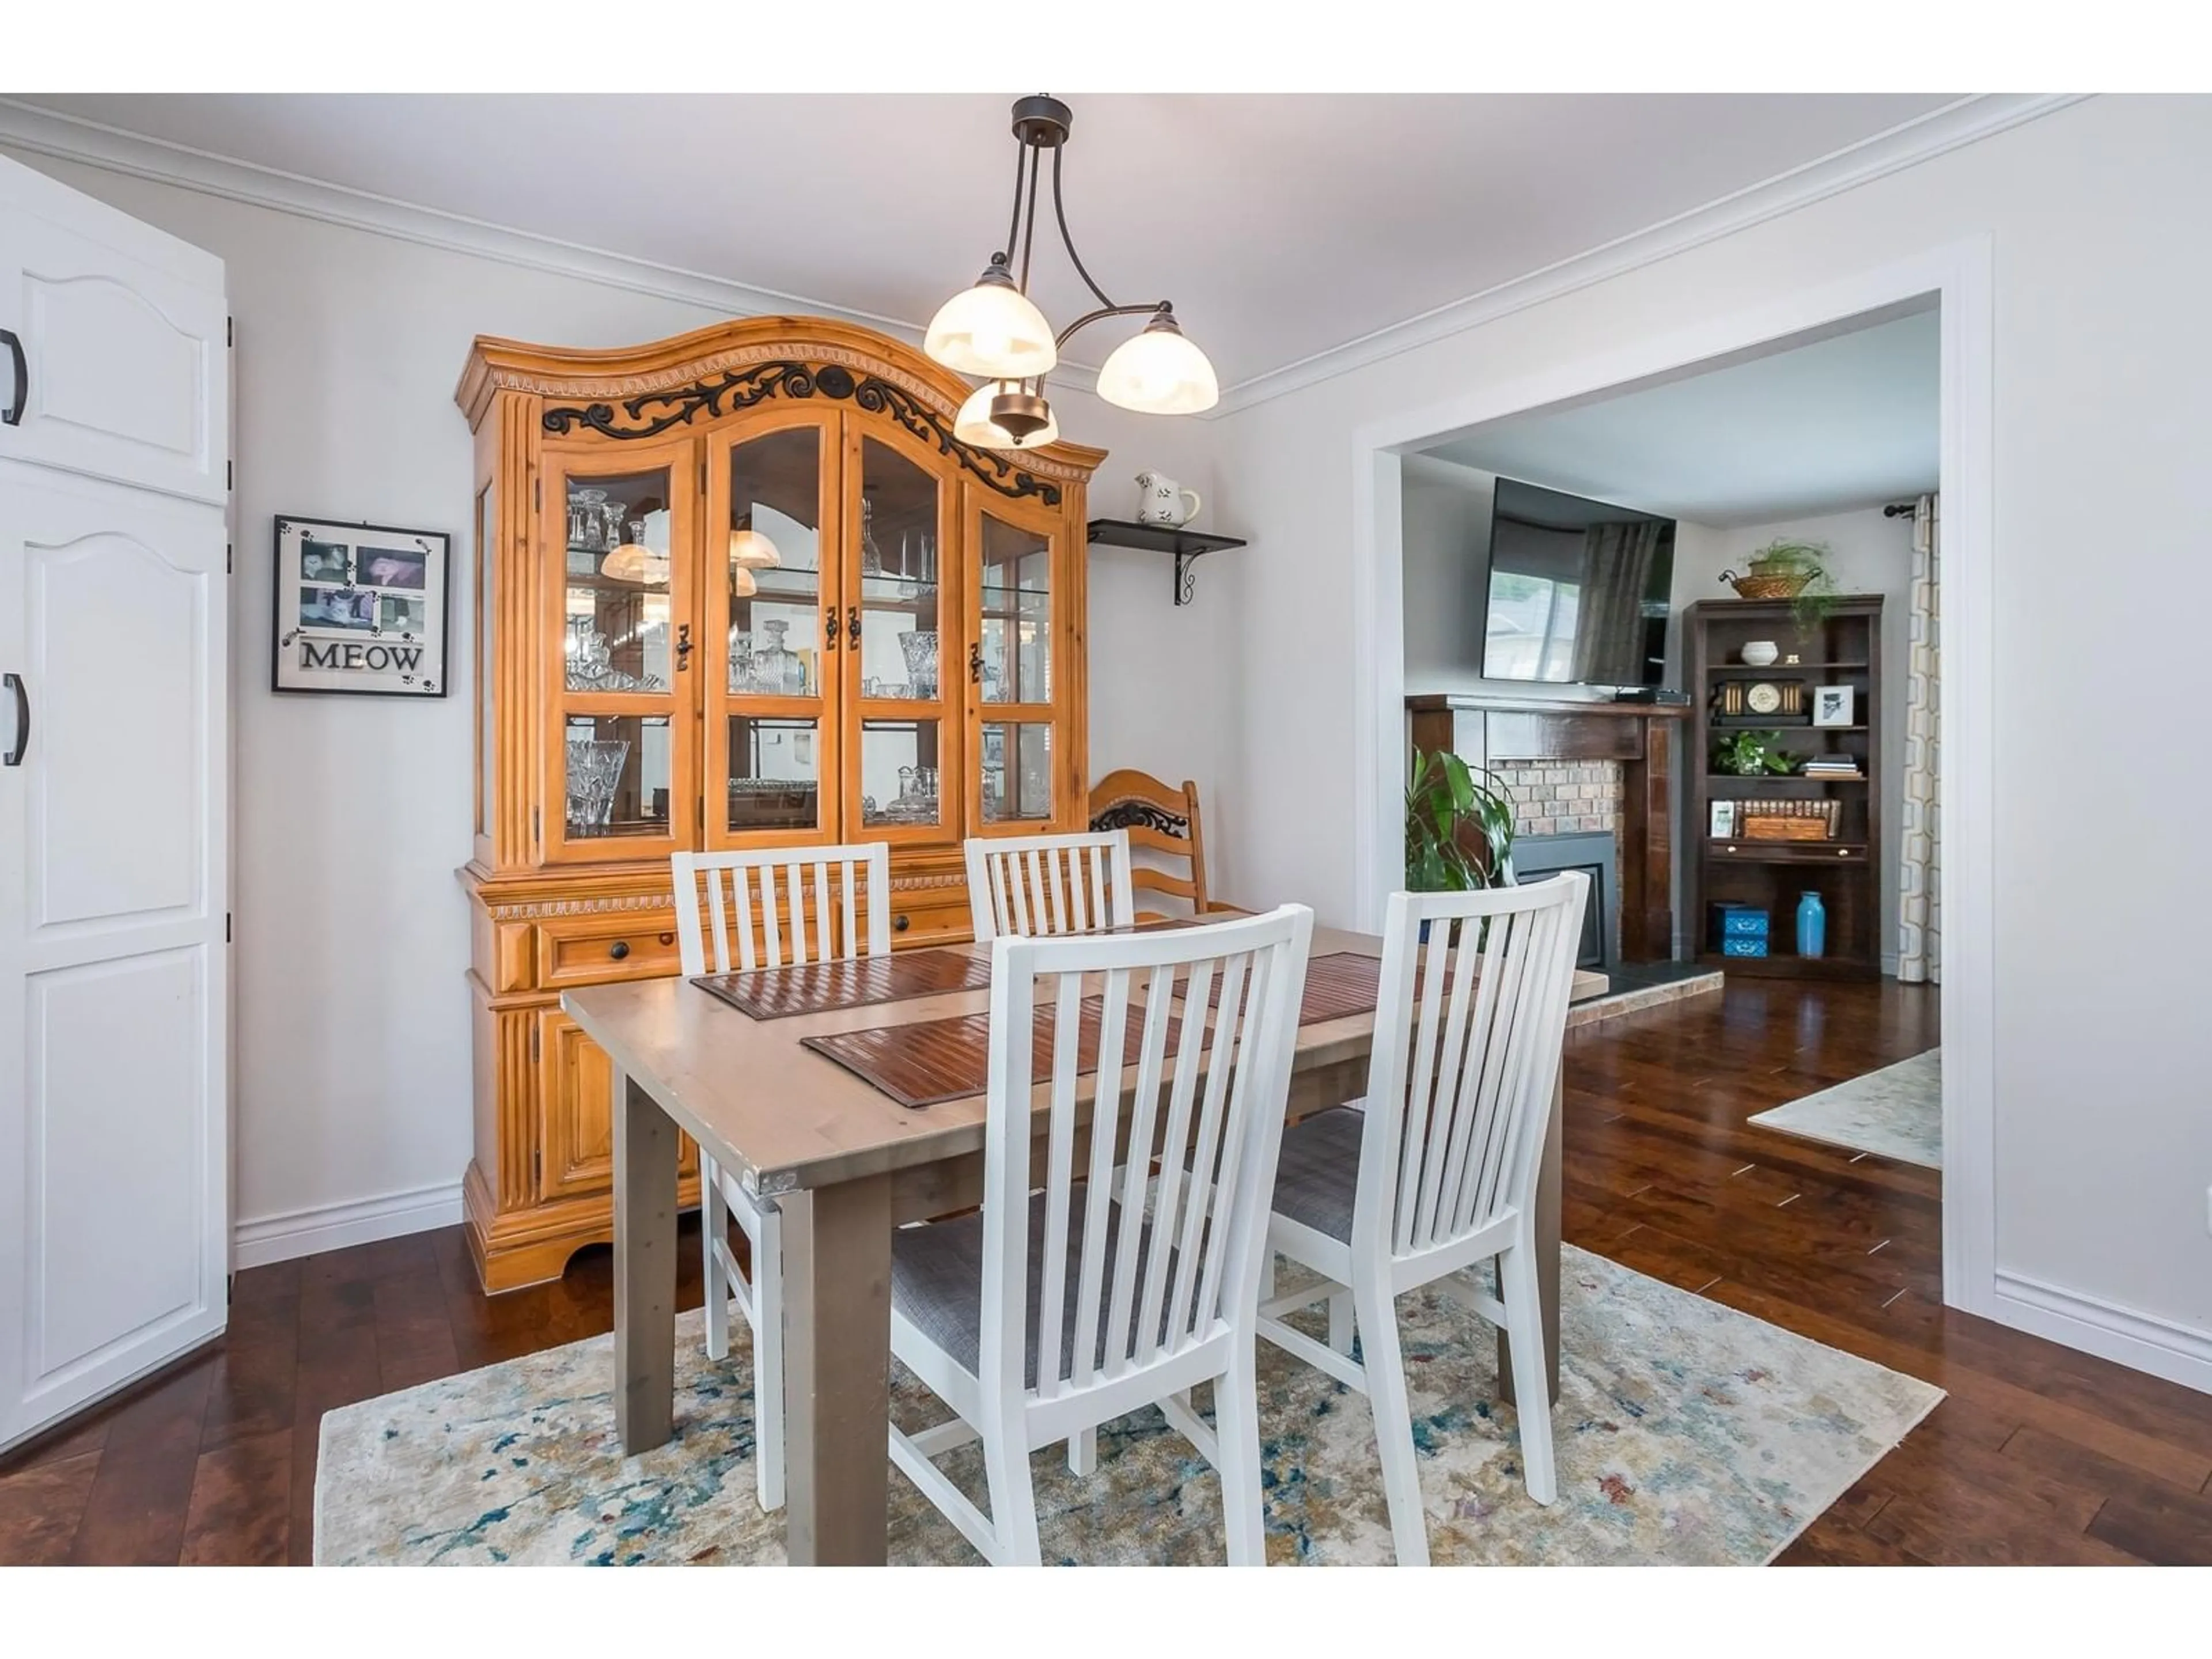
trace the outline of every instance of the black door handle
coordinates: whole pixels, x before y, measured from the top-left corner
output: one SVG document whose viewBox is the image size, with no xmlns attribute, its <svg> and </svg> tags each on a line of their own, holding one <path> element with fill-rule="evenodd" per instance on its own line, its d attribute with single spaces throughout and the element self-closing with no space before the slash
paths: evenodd
<svg viewBox="0 0 2212 1659">
<path fill-rule="evenodd" d="M 825 608 L 825 649 L 833 651 L 838 648 L 839 633 L 839 619 L 837 607 L 833 604 Z"/>
<path fill-rule="evenodd" d="M 860 609 L 856 606 L 848 606 L 847 614 L 848 636 L 850 645 L 857 647 L 860 641 L 862 626 Z"/>
<path fill-rule="evenodd" d="M 21 339 L 13 331 L 0 328 L 0 340 L 4 340 L 12 360 L 14 394 L 7 410 L 0 413 L 0 422 L 11 426 L 19 425 L 27 404 L 28 386 L 27 360 Z"/>
<path fill-rule="evenodd" d="M 13 747 L 4 758 L 4 765 L 14 768 L 20 765 L 26 751 L 30 728 L 31 714 L 27 689 L 21 676 L 13 672 L 0 677 L 0 683 L 13 692 L 16 708 L 15 733 Z"/>
</svg>

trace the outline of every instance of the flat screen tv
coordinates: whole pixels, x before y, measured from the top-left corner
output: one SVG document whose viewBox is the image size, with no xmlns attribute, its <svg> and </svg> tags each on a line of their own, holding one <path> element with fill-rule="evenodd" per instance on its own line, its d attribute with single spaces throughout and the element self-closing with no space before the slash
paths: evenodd
<svg viewBox="0 0 2212 1659">
<path fill-rule="evenodd" d="M 1482 673 L 1486 679 L 1579 684 L 1620 689 L 1659 686 L 1662 682 L 1675 529 L 1674 520 L 1499 477 L 1492 514 Z"/>
</svg>

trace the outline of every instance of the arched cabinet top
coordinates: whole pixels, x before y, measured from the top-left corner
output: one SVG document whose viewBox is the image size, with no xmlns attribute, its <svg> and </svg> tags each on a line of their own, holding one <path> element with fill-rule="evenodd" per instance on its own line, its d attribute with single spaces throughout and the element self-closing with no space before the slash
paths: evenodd
<svg viewBox="0 0 2212 1659">
<path fill-rule="evenodd" d="M 455 397 L 474 428 L 482 423 L 497 392 L 512 391 L 542 401 L 537 421 L 546 437 L 599 434 L 614 441 L 672 435 L 775 400 L 848 403 L 864 413 L 898 424 L 999 493 L 1058 502 L 1057 483 L 1087 481 L 1107 452 L 1066 441 L 1018 453 L 977 448 L 955 438 L 952 421 L 973 387 L 909 345 L 876 331 L 823 318 L 777 316 L 734 320 L 653 343 L 602 350 L 537 345 L 487 337 L 476 338 Z"/>
</svg>

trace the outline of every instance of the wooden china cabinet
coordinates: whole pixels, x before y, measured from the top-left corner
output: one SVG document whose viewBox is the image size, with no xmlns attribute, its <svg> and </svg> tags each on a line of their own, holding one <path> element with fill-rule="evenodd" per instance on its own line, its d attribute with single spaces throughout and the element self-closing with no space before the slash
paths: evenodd
<svg viewBox="0 0 2212 1659">
<path fill-rule="evenodd" d="M 610 1064 L 558 1009 L 564 988 L 678 972 L 670 854 L 880 839 L 892 846 L 894 935 L 902 946 L 968 938 L 963 837 L 1082 828 L 1085 809 L 1085 489 L 1104 453 L 1066 443 L 1013 455 L 969 447 L 951 434 L 968 385 L 896 340 L 823 319 L 766 318 L 721 325 L 649 346 L 594 352 L 478 338 L 456 395 L 475 432 L 477 755 L 474 856 L 460 874 L 472 898 L 474 1158 L 464 1183 L 470 1243 L 488 1291 L 557 1278 L 574 1249 L 611 1237 L 612 1158 Z M 686 1146 L 681 1201 L 696 1202 L 696 1158 Z"/>
</svg>

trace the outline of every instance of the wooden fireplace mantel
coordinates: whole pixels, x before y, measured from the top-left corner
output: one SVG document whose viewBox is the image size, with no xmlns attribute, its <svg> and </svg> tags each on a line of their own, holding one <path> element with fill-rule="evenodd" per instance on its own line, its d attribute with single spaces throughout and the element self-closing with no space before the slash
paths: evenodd
<svg viewBox="0 0 2212 1659">
<path fill-rule="evenodd" d="M 1623 796 L 1618 827 L 1621 957 L 1627 962 L 1664 961 L 1673 957 L 1672 842 L 1672 773 L 1675 726 L 1692 713 L 1687 706 L 1647 703 L 1554 702 L 1527 697 L 1461 694 L 1421 694 L 1406 698 L 1412 744 L 1419 753 L 1455 752 L 1474 765 L 1492 766 L 1526 760 L 1613 762 L 1622 770 Z"/>
</svg>

